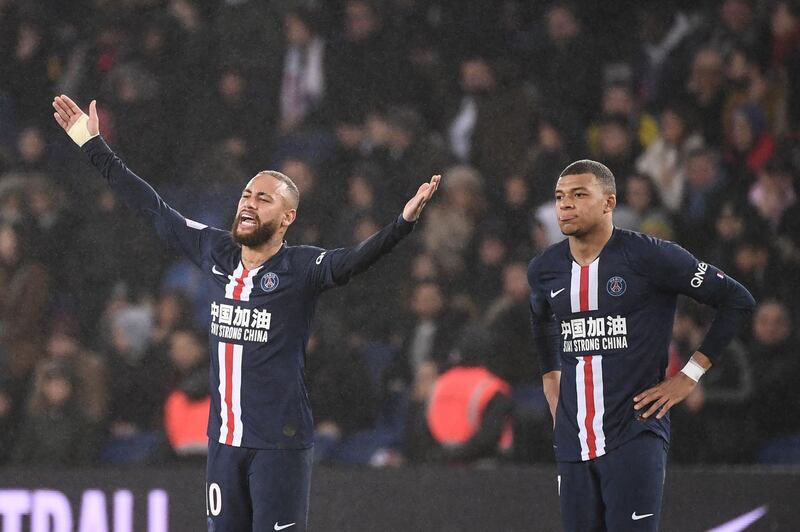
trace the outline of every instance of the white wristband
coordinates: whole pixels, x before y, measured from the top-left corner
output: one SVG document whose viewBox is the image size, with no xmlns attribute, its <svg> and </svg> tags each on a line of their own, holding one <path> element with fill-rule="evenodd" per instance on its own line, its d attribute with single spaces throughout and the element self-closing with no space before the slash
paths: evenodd
<svg viewBox="0 0 800 532">
<path fill-rule="evenodd" d="M 690 358 L 686 364 L 680 371 L 697 383 L 707 370 L 697 362 Z"/>
<path fill-rule="evenodd" d="M 98 135 L 96 134 L 91 134 L 88 129 L 87 125 L 89 118 L 86 114 L 82 114 L 76 123 L 67 130 L 67 133 L 70 137 L 78 146 L 82 146 L 92 138 Z"/>
</svg>

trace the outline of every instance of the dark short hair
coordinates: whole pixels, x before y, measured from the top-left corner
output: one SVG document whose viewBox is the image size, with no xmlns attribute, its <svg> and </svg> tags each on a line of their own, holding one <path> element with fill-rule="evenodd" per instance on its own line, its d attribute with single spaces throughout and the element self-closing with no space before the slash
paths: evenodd
<svg viewBox="0 0 800 532">
<path fill-rule="evenodd" d="M 559 178 L 569 175 L 588 174 L 593 174 L 598 180 L 605 192 L 612 194 L 616 194 L 616 184 L 614 175 L 608 167 L 599 162 L 587 159 L 583 159 L 574 162 L 568 165 L 560 174 Z"/>
</svg>

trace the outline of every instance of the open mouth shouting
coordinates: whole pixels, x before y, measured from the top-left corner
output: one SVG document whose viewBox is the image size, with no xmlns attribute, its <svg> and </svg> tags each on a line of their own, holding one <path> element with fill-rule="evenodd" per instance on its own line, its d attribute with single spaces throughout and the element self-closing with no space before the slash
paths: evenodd
<svg viewBox="0 0 800 532">
<path fill-rule="evenodd" d="M 249 211 L 242 211 L 239 217 L 239 222 L 238 224 L 240 229 L 250 230 L 258 227 L 260 223 L 256 214 Z"/>
</svg>

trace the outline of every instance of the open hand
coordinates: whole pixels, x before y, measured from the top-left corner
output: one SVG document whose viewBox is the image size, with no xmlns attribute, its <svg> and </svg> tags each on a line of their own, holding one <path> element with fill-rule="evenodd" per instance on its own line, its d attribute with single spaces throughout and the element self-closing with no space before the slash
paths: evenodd
<svg viewBox="0 0 800 532">
<path fill-rule="evenodd" d="M 645 419 L 657 412 L 656 419 L 661 419 L 669 410 L 673 406 L 684 400 L 692 391 L 698 383 L 683 373 L 679 372 L 672 377 L 647 390 L 638 394 L 634 398 L 634 409 L 638 411 L 644 409 L 649 405 L 651 406 L 640 416 Z"/>
<path fill-rule="evenodd" d="M 430 182 L 424 183 L 420 186 L 415 196 L 410 199 L 405 206 L 402 214 L 404 219 L 408 222 L 413 222 L 418 219 L 424 207 L 431 198 L 437 189 L 441 179 L 441 175 L 433 175 Z"/>
<path fill-rule="evenodd" d="M 55 110 L 54 117 L 57 122 L 67 133 L 85 114 L 74 101 L 65 95 L 55 96 L 52 106 Z M 92 100 L 89 107 L 89 113 L 86 127 L 90 136 L 99 135 L 99 121 L 96 106 L 96 100 Z"/>
</svg>

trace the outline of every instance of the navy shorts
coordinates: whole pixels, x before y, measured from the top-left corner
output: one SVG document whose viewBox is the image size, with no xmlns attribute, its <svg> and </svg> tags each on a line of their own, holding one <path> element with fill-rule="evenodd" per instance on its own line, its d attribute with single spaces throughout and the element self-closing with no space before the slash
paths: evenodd
<svg viewBox="0 0 800 532">
<path fill-rule="evenodd" d="M 668 445 L 662 438 L 651 432 L 643 432 L 635 438 L 599 457 L 590 461 L 558 463 L 558 481 L 562 522 L 565 531 L 597 532 L 606 531 L 646 531 L 650 532 L 658 529 L 666 467 Z"/>
<path fill-rule="evenodd" d="M 230 532 L 271 531 L 302 532 L 306 530 L 309 502 L 313 449 L 252 449 L 230 446 L 209 440 L 206 485 L 206 504 L 209 532 Z"/>
</svg>

